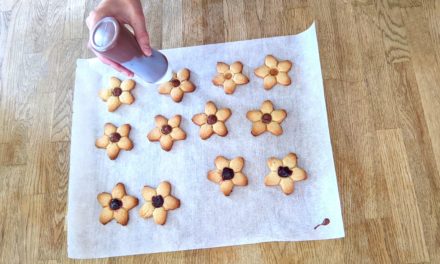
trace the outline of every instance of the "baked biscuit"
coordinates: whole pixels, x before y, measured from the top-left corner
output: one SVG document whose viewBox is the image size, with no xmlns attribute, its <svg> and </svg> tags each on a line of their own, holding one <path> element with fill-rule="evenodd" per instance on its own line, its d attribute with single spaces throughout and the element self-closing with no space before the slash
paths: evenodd
<svg viewBox="0 0 440 264">
<path fill-rule="evenodd" d="M 231 111 L 229 108 L 217 109 L 216 105 L 212 101 L 208 101 L 205 106 L 205 112 L 194 115 L 192 119 L 193 123 L 201 127 L 199 133 L 200 137 L 204 140 L 209 138 L 214 133 L 218 135 L 223 137 L 227 135 L 228 131 L 225 123 L 231 115 Z"/>
<path fill-rule="evenodd" d="M 287 60 L 282 61 L 278 61 L 275 57 L 271 55 L 266 55 L 264 65 L 260 66 L 254 70 L 255 75 L 259 77 L 264 79 L 264 89 L 269 90 L 278 83 L 279 85 L 287 86 L 291 84 L 291 80 L 288 74 L 292 66 L 291 62 Z"/>
<path fill-rule="evenodd" d="M 223 62 L 218 62 L 216 67 L 218 74 L 213 78 L 212 83 L 217 86 L 223 86 L 225 94 L 232 94 L 235 90 L 238 85 L 247 84 L 249 80 L 242 72 L 243 68 L 243 64 L 238 61 L 229 65 Z"/>
<path fill-rule="evenodd" d="M 267 131 L 271 132 L 274 135 L 278 136 L 282 134 L 283 130 L 280 124 L 281 124 L 287 115 L 286 111 L 282 109 L 274 110 L 273 103 L 269 100 L 265 100 L 259 110 L 254 110 L 247 112 L 247 117 L 252 123 L 252 128 L 251 133 L 253 136 L 257 136 Z"/>
<path fill-rule="evenodd" d="M 190 70 L 184 68 L 177 72 L 177 74 L 173 72 L 173 76 L 171 80 L 160 85 L 158 90 L 160 94 L 169 94 L 175 102 L 181 102 L 183 97 L 185 93 L 190 93 L 195 90 L 195 86 L 190 80 Z"/>
<path fill-rule="evenodd" d="M 108 109 L 109 113 L 114 111 L 122 104 L 128 104 L 128 105 L 132 104 L 135 100 L 130 91 L 135 87 L 136 83 L 130 79 L 125 80 L 121 83 L 119 79 L 115 77 L 111 77 L 109 83 L 109 87 L 99 90 L 99 96 L 103 101 L 107 102 Z"/>
<path fill-rule="evenodd" d="M 138 199 L 132 196 L 127 195 L 124 184 L 118 183 L 113 189 L 111 193 L 103 192 L 98 195 L 97 198 L 98 201 L 103 208 L 99 217 L 99 221 L 104 225 L 114 219 L 120 224 L 124 226 L 127 225 L 129 218 L 129 210 L 130 210 L 138 205 Z"/>
<path fill-rule="evenodd" d="M 133 148 L 133 143 L 129 138 L 129 134 L 132 127 L 128 124 L 124 124 L 118 128 L 114 125 L 110 123 L 106 123 L 104 127 L 104 134 L 101 138 L 97 139 L 95 143 L 96 147 L 101 148 L 105 148 L 107 153 L 108 157 L 112 160 L 116 159 L 121 149 L 128 151 Z"/>
<path fill-rule="evenodd" d="M 221 190 L 225 196 L 229 196 L 232 191 L 235 185 L 240 186 L 245 186 L 248 184 L 248 180 L 246 176 L 242 172 L 244 164 L 244 160 L 242 157 L 238 157 L 231 160 L 229 160 L 222 156 L 218 156 L 214 161 L 216 169 L 208 172 L 207 178 L 211 181 L 219 184 Z"/>
<path fill-rule="evenodd" d="M 180 128 L 181 119 L 181 115 L 176 115 L 169 120 L 160 114 L 155 117 L 155 123 L 156 127 L 148 133 L 147 137 L 149 141 L 154 142 L 159 141 L 161 146 L 164 151 L 170 151 L 173 145 L 174 141 L 182 140 L 186 140 L 186 135 L 185 131 Z"/>
</svg>

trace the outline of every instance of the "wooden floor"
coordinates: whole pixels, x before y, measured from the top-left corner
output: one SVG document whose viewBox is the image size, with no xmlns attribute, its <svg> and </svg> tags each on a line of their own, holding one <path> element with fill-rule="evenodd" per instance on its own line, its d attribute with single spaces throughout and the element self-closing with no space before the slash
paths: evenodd
<svg viewBox="0 0 440 264">
<path fill-rule="evenodd" d="M 236 0 L 193 1 L 187 0 L 145 0 L 144 5 L 153 47 L 168 48 L 292 34 L 304 31 L 316 18 L 329 121 L 346 232 L 346 239 L 303 243 L 273 243 L 97 260 L 89 263 L 334 263 L 440 263 L 440 1 L 430 0 L 290 0 L 259 1 Z M 88 33 L 83 20 L 99 1 L 73 0 L 1 0 L 0 9 L 0 263 L 60 263 L 75 262 L 66 258 L 66 234 L 65 223 L 69 159 L 72 97 L 76 59 L 92 56 L 86 49 Z"/>
</svg>

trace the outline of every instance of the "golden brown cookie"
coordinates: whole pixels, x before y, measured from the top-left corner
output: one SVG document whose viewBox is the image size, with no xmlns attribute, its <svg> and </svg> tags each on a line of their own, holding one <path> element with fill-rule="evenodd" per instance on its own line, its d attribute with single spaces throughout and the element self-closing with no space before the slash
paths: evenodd
<svg viewBox="0 0 440 264">
<path fill-rule="evenodd" d="M 281 124 L 287 115 L 286 111 L 282 109 L 274 110 L 273 103 L 269 100 L 265 100 L 259 110 L 253 110 L 248 112 L 246 116 L 253 123 L 251 133 L 253 136 L 257 136 L 267 131 L 271 132 L 274 135 L 278 136 L 282 134 L 283 130 L 280 124 Z"/>
<path fill-rule="evenodd" d="M 174 141 L 182 140 L 186 140 L 186 135 L 185 131 L 180 128 L 181 119 L 181 115 L 176 115 L 169 120 L 160 114 L 155 117 L 155 123 L 156 127 L 148 133 L 147 137 L 149 141 L 154 142 L 159 140 L 162 149 L 166 151 L 170 151 L 173 145 Z"/>
<path fill-rule="evenodd" d="M 210 100 L 205 106 L 205 112 L 194 115 L 192 119 L 193 123 L 201 127 L 199 133 L 200 137 L 204 140 L 210 137 L 214 133 L 218 135 L 223 137 L 227 135 L 228 131 L 225 123 L 231 115 L 231 111 L 229 108 L 217 109 L 216 105 Z"/>
<path fill-rule="evenodd" d="M 281 160 L 273 157 L 268 159 L 267 164 L 270 169 L 270 173 L 265 177 L 265 186 L 273 186 L 280 185 L 283 192 L 288 195 L 294 192 L 294 182 L 303 180 L 307 179 L 307 173 L 301 168 L 297 167 L 297 157 L 295 153 L 290 153 Z"/>
<path fill-rule="evenodd" d="M 171 184 L 166 181 L 160 183 L 156 189 L 148 186 L 144 186 L 141 191 L 143 197 L 146 203 L 140 208 L 139 214 L 141 217 L 146 219 L 152 216 L 156 224 L 164 225 L 166 221 L 167 215 L 167 211 L 176 209 L 180 207 L 180 200 L 171 195 Z"/>
<path fill-rule="evenodd" d="M 184 68 L 177 72 L 177 74 L 173 72 L 173 76 L 171 80 L 167 82 L 160 85 L 158 90 L 160 94 L 169 94 L 175 102 L 181 102 L 183 97 L 185 93 L 190 93 L 195 90 L 195 86 L 190 80 L 190 70 Z"/>
<path fill-rule="evenodd" d="M 129 138 L 129 134 L 132 127 L 128 124 L 124 124 L 118 128 L 114 125 L 110 123 L 106 123 L 104 127 L 104 134 L 101 138 L 97 139 L 95 143 L 96 147 L 101 148 L 105 148 L 107 152 L 109 158 L 112 160 L 116 159 L 121 149 L 128 151 L 132 149 L 133 147 L 132 141 Z"/>
<path fill-rule="evenodd" d="M 111 194 L 106 192 L 100 193 L 97 197 L 98 201 L 103 208 L 99 217 L 99 221 L 104 225 L 114 219 L 120 224 L 124 226 L 127 225 L 129 218 L 129 210 L 130 210 L 138 205 L 138 199 L 132 196 L 127 195 L 124 184 L 118 183 L 113 189 Z"/>
<path fill-rule="evenodd" d="M 218 74 L 213 78 L 212 83 L 217 86 L 223 86 L 224 90 L 226 94 L 232 94 L 235 90 L 238 85 L 242 85 L 248 83 L 249 79 L 242 73 L 243 67 L 243 63 L 237 61 L 229 65 L 223 62 L 218 62 L 216 67 Z"/>
<path fill-rule="evenodd" d="M 121 83 L 119 79 L 115 77 L 111 77 L 109 83 L 109 87 L 100 90 L 99 95 L 102 100 L 106 102 L 108 107 L 108 111 L 111 112 L 115 111 L 121 104 L 126 104 L 130 105 L 134 102 L 134 98 L 131 93 L 131 90 L 135 87 L 136 83 L 130 79 L 125 80 Z"/>
<path fill-rule="evenodd" d="M 255 75 L 259 77 L 264 79 L 264 89 L 269 90 L 278 83 L 279 85 L 287 86 L 291 84 L 291 80 L 288 74 L 292 66 L 291 62 L 287 60 L 282 61 L 278 61 L 275 57 L 271 55 L 266 55 L 264 65 L 260 66 L 254 70 Z"/>
<path fill-rule="evenodd" d="M 242 172 L 244 164 L 244 160 L 242 157 L 238 157 L 231 160 L 229 160 L 222 156 L 218 156 L 214 161 L 216 169 L 208 172 L 208 179 L 211 181 L 219 184 L 221 190 L 225 196 L 229 196 L 233 189 L 234 185 L 241 186 L 245 186 L 248 184 L 248 180 L 246 176 Z"/>
</svg>

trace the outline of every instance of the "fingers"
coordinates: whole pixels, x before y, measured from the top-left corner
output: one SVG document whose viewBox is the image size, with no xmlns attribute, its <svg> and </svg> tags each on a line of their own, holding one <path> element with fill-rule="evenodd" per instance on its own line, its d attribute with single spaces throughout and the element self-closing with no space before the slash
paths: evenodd
<svg viewBox="0 0 440 264">
<path fill-rule="evenodd" d="M 151 56 L 152 52 L 149 41 L 149 37 L 148 33 L 146 29 L 145 20 L 143 13 L 137 13 L 131 17 L 131 21 L 129 21 L 130 24 L 133 28 L 136 39 L 143 52 L 146 56 Z"/>
<path fill-rule="evenodd" d="M 104 17 L 103 12 L 99 12 L 95 10 L 90 12 L 88 17 L 86 19 L 86 24 L 89 29 L 90 31 L 96 23 L 101 19 Z"/>
<path fill-rule="evenodd" d="M 99 54 L 96 54 L 100 61 L 110 66 L 116 70 L 125 74 L 129 77 L 133 77 L 134 76 L 133 72 L 129 70 L 120 64 L 114 61 Z"/>
</svg>

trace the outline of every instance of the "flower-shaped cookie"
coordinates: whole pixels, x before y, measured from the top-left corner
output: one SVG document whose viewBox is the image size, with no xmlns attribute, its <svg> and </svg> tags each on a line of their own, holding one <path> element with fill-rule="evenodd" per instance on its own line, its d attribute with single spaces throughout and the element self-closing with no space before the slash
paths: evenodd
<svg viewBox="0 0 440 264">
<path fill-rule="evenodd" d="M 255 75 L 259 77 L 264 79 L 264 89 L 269 90 L 278 83 L 282 85 L 287 86 L 291 84 L 291 80 L 288 74 L 292 66 L 291 62 L 287 60 L 282 61 L 278 61 L 275 57 L 271 55 L 267 55 L 265 58 L 265 64 L 259 67 L 254 70 Z"/>
<path fill-rule="evenodd" d="M 129 217 L 128 211 L 138 205 L 138 199 L 132 196 L 127 195 L 124 184 L 118 183 L 113 189 L 111 194 L 106 192 L 100 193 L 97 197 L 98 201 L 103 208 L 99 217 L 99 221 L 104 225 L 114 219 L 120 224 L 124 226 L 128 223 Z"/>
<path fill-rule="evenodd" d="M 167 82 L 160 85 L 158 90 L 160 94 L 169 94 L 175 102 L 181 102 L 185 92 L 186 93 L 190 93 L 194 91 L 195 87 L 193 83 L 189 80 L 190 76 L 190 70 L 184 68 L 177 72 L 177 74 L 173 72 L 173 76 L 171 80 Z"/>
<path fill-rule="evenodd" d="M 251 133 L 253 136 L 257 136 L 267 131 L 271 132 L 273 135 L 280 136 L 283 132 L 281 125 L 280 125 L 287 115 L 286 111 L 282 109 L 274 110 L 273 103 L 269 100 L 265 100 L 259 110 L 253 110 L 248 112 L 246 116 L 249 120 L 253 122 Z"/>
<path fill-rule="evenodd" d="M 160 183 L 157 189 L 152 188 L 148 186 L 144 186 L 141 192 L 143 197 L 146 202 L 141 208 L 139 212 L 140 216 L 145 219 L 153 216 L 155 223 L 161 225 L 165 224 L 167 216 L 167 211 L 176 209 L 180 207 L 180 200 L 171 195 L 171 184 L 166 181 Z"/>
<path fill-rule="evenodd" d="M 248 180 L 246 176 L 242 173 L 242 169 L 244 165 L 244 160 L 242 157 L 238 157 L 231 160 L 229 160 L 222 156 L 218 156 L 214 161 L 216 169 L 208 172 L 208 179 L 213 182 L 220 184 L 220 188 L 225 196 L 229 196 L 233 189 L 234 185 L 241 186 L 245 186 L 248 184 Z"/>
<path fill-rule="evenodd" d="M 218 135 L 223 137 L 227 135 L 228 133 L 227 127 L 225 126 L 225 122 L 231 115 L 231 111 L 229 108 L 225 108 L 217 110 L 216 105 L 210 100 L 205 106 L 205 113 L 201 113 L 194 115 L 192 119 L 193 123 L 201 127 L 200 128 L 199 135 L 203 140 L 207 139 L 214 133 Z"/>
<path fill-rule="evenodd" d="M 131 93 L 131 90 L 135 87 L 136 83 L 130 79 L 125 80 L 121 83 L 119 79 L 115 77 L 110 77 L 109 88 L 105 88 L 100 90 L 99 95 L 102 100 L 107 102 L 108 109 L 109 113 L 114 111 L 122 104 L 126 104 L 130 105 L 134 102 L 134 98 Z"/>
<path fill-rule="evenodd" d="M 110 123 L 106 123 L 104 127 L 104 134 L 101 138 L 97 139 L 95 143 L 96 147 L 101 148 L 105 148 L 107 152 L 109 158 L 112 160 L 116 159 L 119 153 L 120 149 L 128 151 L 132 149 L 133 147 L 132 141 L 129 138 L 129 134 L 132 127 L 128 124 L 124 124 L 118 128 L 114 125 Z"/>
<path fill-rule="evenodd" d="M 224 90 L 226 94 L 232 94 L 235 90 L 237 85 L 245 84 L 249 82 L 249 78 L 242 74 L 243 66 L 241 62 L 237 61 L 229 65 L 223 62 L 218 62 L 216 67 L 218 74 L 214 77 L 212 81 L 214 85 L 219 86 L 223 86 Z"/>
<path fill-rule="evenodd" d="M 297 157 L 295 153 L 290 153 L 281 160 L 277 159 L 273 157 L 268 159 L 267 164 L 271 171 L 265 178 L 265 186 L 273 186 L 280 185 L 283 192 L 287 195 L 293 193 L 294 189 L 294 182 L 299 181 L 305 180 L 307 177 L 307 173 L 302 169 L 297 166 Z"/>
<path fill-rule="evenodd" d="M 160 114 L 155 117 L 155 123 L 156 127 L 152 130 L 151 130 L 147 136 L 148 140 L 152 142 L 159 141 L 161 146 L 164 151 L 170 151 L 173 145 L 174 141 L 182 140 L 186 139 L 186 133 L 179 127 L 181 122 L 181 115 L 176 115 L 169 120 Z"/>
</svg>

